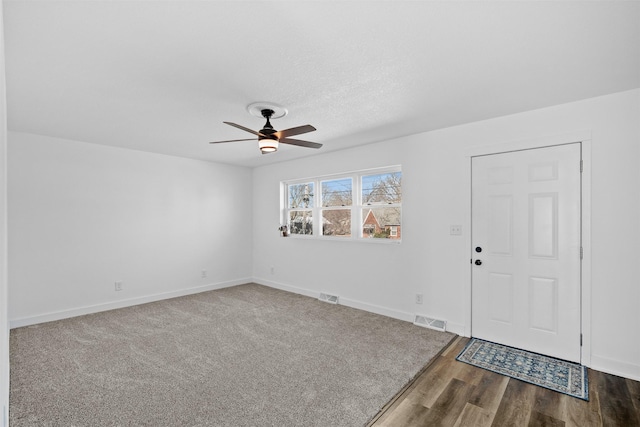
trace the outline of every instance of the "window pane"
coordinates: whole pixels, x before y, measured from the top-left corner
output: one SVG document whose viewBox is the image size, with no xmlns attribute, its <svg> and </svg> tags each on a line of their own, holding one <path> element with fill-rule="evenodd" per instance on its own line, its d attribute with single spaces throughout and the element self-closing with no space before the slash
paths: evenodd
<svg viewBox="0 0 640 427">
<path fill-rule="evenodd" d="M 352 206 L 352 182 L 351 178 L 346 178 L 344 179 L 340 179 L 321 182 L 322 206 L 328 207 L 333 206 Z"/>
<path fill-rule="evenodd" d="M 378 238 L 397 239 L 401 239 L 401 208 L 380 207 L 378 208 L 367 208 L 363 209 L 362 216 L 363 220 L 362 233 L 362 237 Z"/>
<path fill-rule="evenodd" d="M 335 209 L 333 210 L 322 210 L 322 217 L 323 235 L 328 236 L 332 236 L 351 237 L 351 209 Z"/>
<path fill-rule="evenodd" d="M 290 234 L 313 235 L 313 218 L 312 211 L 290 211 L 289 214 L 290 218 L 289 222 Z"/>
<path fill-rule="evenodd" d="M 296 208 L 312 208 L 314 205 L 314 183 L 312 182 L 307 183 L 288 185 L 288 198 L 289 208 L 295 209 Z"/>
<path fill-rule="evenodd" d="M 362 179 L 362 203 L 368 205 L 382 204 L 401 203 L 402 199 L 402 195 L 401 186 L 402 176 L 401 172 L 387 173 L 363 176 Z"/>
</svg>

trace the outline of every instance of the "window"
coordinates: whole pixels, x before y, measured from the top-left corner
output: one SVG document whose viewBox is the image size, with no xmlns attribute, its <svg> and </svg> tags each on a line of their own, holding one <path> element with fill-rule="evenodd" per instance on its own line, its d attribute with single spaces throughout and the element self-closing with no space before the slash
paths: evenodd
<svg viewBox="0 0 640 427">
<path fill-rule="evenodd" d="M 314 196 L 314 182 L 306 182 L 304 183 L 288 185 L 288 201 L 289 211 L 288 220 L 289 230 L 291 234 L 313 235 L 313 218 Z"/>
<path fill-rule="evenodd" d="M 352 182 L 352 178 L 337 179 L 321 181 L 321 205 L 322 235 L 327 236 L 351 237 L 351 219 L 352 215 L 351 208 L 353 201 Z"/>
<path fill-rule="evenodd" d="M 401 204 L 402 198 L 401 175 L 401 171 L 396 171 L 365 175 L 361 176 L 361 191 L 363 226 L 362 237 L 377 238 L 398 238 L 398 229 L 401 224 Z"/>
<path fill-rule="evenodd" d="M 305 235 L 321 238 L 351 240 L 355 239 L 390 240 L 401 241 L 402 174 L 399 166 L 390 168 L 362 171 L 344 174 L 320 177 L 281 183 L 284 191 L 283 219 L 288 226 L 291 235 Z"/>
</svg>

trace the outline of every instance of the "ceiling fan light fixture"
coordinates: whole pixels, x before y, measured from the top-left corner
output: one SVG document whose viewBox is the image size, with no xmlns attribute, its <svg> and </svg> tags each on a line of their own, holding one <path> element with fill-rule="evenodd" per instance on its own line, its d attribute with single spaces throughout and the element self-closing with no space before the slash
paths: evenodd
<svg viewBox="0 0 640 427">
<path fill-rule="evenodd" d="M 279 142 L 276 138 L 272 138 L 266 137 L 264 138 L 259 138 L 259 147 L 262 153 L 269 153 L 277 151 Z"/>
</svg>

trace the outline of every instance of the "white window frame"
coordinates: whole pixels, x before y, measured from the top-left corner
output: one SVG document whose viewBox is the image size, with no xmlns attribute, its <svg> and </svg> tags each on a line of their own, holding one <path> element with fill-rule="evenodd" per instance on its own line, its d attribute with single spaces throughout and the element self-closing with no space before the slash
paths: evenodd
<svg viewBox="0 0 640 427">
<path fill-rule="evenodd" d="M 281 181 L 281 201 L 280 205 L 281 215 L 281 225 L 289 226 L 290 211 L 299 211 L 305 209 L 295 208 L 289 208 L 289 196 L 288 191 L 289 185 L 295 185 L 313 182 L 314 189 L 312 207 L 307 209 L 312 212 L 313 226 L 311 235 L 289 233 L 290 238 L 317 239 L 335 241 L 349 241 L 368 242 L 380 244 L 399 244 L 402 240 L 402 235 L 400 239 L 378 238 L 373 238 L 363 235 L 363 211 L 369 208 L 382 207 L 395 207 L 400 209 L 400 214 L 402 219 L 402 203 L 384 204 L 362 204 L 362 178 L 366 176 L 398 172 L 403 173 L 400 164 L 386 167 L 362 170 L 344 173 Z M 352 202 L 350 206 L 322 206 L 322 182 L 350 178 L 352 183 Z M 322 213 L 329 210 L 349 210 L 351 214 L 351 236 L 331 235 L 326 236 L 322 234 Z"/>
<path fill-rule="evenodd" d="M 353 208 L 355 200 L 354 188 L 355 188 L 353 175 L 341 175 L 337 176 L 323 177 L 318 179 L 319 186 L 318 189 L 318 220 L 320 229 L 318 235 L 323 237 L 347 239 L 353 237 L 353 225 L 354 215 Z M 349 205 L 333 206 L 324 206 L 323 194 L 322 187 L 325 182 L 340 180 L 344 180 L 348 178 L 351 182 L 351 201 Z M 341 211 L 349 211 L 351 223 L 351 230 L 350 235 L 346 236 L 342 235 L 330 236 L 323 234 L 324 230 L 323 225 L 323 213 L 329 211 Z"/>
<path fill-rule="evenodd" d="M 312 217 L 312 234 L 295 234 L 291 233 L 291 235 L 306 237 L 311 237 L 317 234 L 316 220 L 318 196 L 318 189 L 317 182 L 311 179 L 306 179 L 287 183 L 284 187 L 284 195 L 285 199 L 284 202 L 286 207 L 285 211 L 285 215 L 281 223 L 287 225 L 291 232 L 290 219 L 290 212 L 310 212 Z M 311 207 L 299 207 L 289 208 L 288 204 L 289 202 L 288 185 L 294 185 L 313 183 L 313 188 L 310 201 Z"/>
</svg>

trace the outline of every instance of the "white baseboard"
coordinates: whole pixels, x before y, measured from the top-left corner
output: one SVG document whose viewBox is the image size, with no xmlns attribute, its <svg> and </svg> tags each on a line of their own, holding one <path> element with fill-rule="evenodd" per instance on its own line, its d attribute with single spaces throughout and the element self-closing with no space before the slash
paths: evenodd
<svg viewBox="0 0 640 427">
<path fill-rule="evenodd" d="M 115 309 L 148 303 L 213 290 L 249 283 L 253 280 L 246 278 L 229 281 L 216 283 L 200 286 L 133 298 L 120 300 L 111 302 L 81 307 L 38 315 L 8 320 L 11 329 L 21 327 L 89 314 Z"/>
<path fill-rule="evenodd" d="M 447 321 L 446 330 L 448 332 L 454 333 L 454 334 L 462 336 L 468 336 L 466 335 L 465 334 L 465 329 L 464 325 L 459 324 Z"/>
<path fill-rule="evenodd" d="M 413 314 L 390 309 L 383 307 L 346 298 L 340 295 L 339 296 L 339 304 L 353 308 L 359 309 L 370 312 L 401 320 L 413 322 Z M 319 298 L 320 292 L 314 291 L 264 279 L 254 277 L 253 282 L 258 284 L 298 294 L 314 298 Z"/>
<path fill-rule="evenodd" d="M 380 306 L 359 301 L 340 297 L 339 303 L 346 306 L 381 315 L 413 323 L 414 318 L 414 314 L 406 312 L 395 310 Z"/>
<path fill-rule="evenodd" d="M 318 299 L 320 292 L 255 277 L 234 280 L 156 294 L 82 307 L 9 320 L 10 329 L 21 327 L 79 316 L 163 300 L 213 290 L 220 289 L 252 282 L 262 285 Z M 413 323 L 414 314 L 347 298 L 340 296 L 339 304 L 377 314 Z M 463 325 L 447 322 L 447 331 L 463 336 L 464 329 Z"/>
<path fill-rule="evenodd" d="M 308 289 L 296 287 L 269 280 L 254 277 L 251 282 L 255 283 L 273 288 L 313 298 L 319 298 L 319 292 L 313 291 Z"/>
<path fill-rule="evenodd" d="M 618 376 L 631 379 L 636 381 L 640 381 L 640 365 L 630 363 L 604 357 L 598 356 L 592 353 L 590 368 L 596 370 Z"/>
<path fill-rule="evenodd" d="M 413 322 L 415 314 L 407 312 L 396 310 L 356 300 L 346 298 L 339 295 L 339 304 L 346 306 L 408 322 Z M 318 299 L 320 292 L 314 291 L 264 279 L 254 277 L 253 282 L 258 284 L 298 294 Z M 464 329 L 463 325 L 447 322 L 447 331 L 463 336 Z"/>
</svg>

